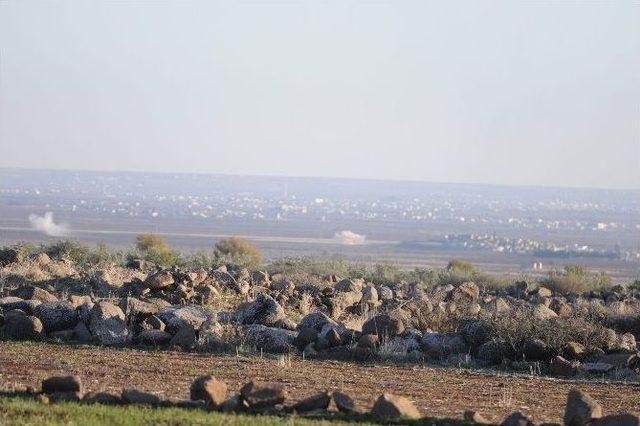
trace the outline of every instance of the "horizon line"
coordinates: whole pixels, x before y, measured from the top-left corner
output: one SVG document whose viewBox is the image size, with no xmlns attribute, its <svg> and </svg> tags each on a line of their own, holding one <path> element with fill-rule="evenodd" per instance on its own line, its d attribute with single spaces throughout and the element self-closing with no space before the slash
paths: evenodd
<svg viewBox="0 0 640 426">
<path fill-rule="evenodd" d="M 579 190 L 627 192 L 640 192 L 640 187 L 599 187 L 577 186 L 541 185 L 523 184 L 513 184 L 482 182 L 470 183 L 472 182 L 450 181 L 434 181 L 414 179 L 394 178 L 341 177 L 337 176 L 293 175 L 265 174 L 243 174 L 200 171 L 184 172 L 186 171 L 166 171 L 132 170 L 88 169 L 52 168 L 43 168 L 12 166 L 10 167 L 0 166 L 0 171 L 6 170 L 27 171 L 36 171 L 96 173 L 120 173 L 143 174 L 156 174 L 161 175 L 165 174 L 219 176 L 232 177 L 273 178 L 302 179 L 335 180 L 379 182 L 387 182 L 423 184 L 498 187 L 534 189 Z"/>
</svg>

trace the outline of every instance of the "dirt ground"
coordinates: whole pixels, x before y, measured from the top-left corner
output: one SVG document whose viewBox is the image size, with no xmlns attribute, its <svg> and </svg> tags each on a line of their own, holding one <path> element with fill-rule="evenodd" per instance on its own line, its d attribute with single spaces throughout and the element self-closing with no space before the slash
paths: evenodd
<svg viewBox="0 0 640 426">
<path fill-rule="evenodd" d="M 586 391 L 602 404 L 605 413 L 628 411 L 640 412 L 640 385 L 570 381 L 528 376 L 497 375 L 458 369 L 448 369 L 411 365 L 367 365 L 337 361 L 314 361 L 291 358 L 268 358 L 103 348 L 91 346 L 69 346 L 41 343 L 0 342 L 0 386 L 38 386 L 43 378 L 56 374 L 77 374 L 81 376 L 86 390 L 107 390 L 119 392 L 123 387 L 132 387 L 161 393 L 165 397 L 188 398 L 190 383 L 194 377 L 204 374 L 212 374 L 224 380 L 232 391 L 238 391 L 241 386 L 252 378 L 286 384 L 291 402 L 324 389 L 342 389 L 354 397 L 362 408 L 369 408 L 376 397 L 384 391 L 400 394 L 412 399 L 424 415 L 440 417 L 461 417 L 465 409 L 477 409 L 495 422 L 514 410 L 520 410 L 533 416 L 536 422 L 561 420 L 567 393 L 570 388 L 577 387 Z"/>
</svg>

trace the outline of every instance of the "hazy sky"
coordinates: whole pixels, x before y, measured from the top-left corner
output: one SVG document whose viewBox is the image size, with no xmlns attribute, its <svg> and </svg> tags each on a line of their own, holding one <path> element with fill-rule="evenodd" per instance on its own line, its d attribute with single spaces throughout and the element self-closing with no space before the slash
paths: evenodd
<svg viewBox="0 0 640 426">
<path fill-rule="evenodd" d="M 312 1 L 288 2 L 188 1 L 64 1 L 0 0 L 0 167 L 213 172 L 218 173 L 323 176 L 543 185 L 640 188 L 640 1 L 472 1 L 392 1 L 386 2 Z"/>
</svg>

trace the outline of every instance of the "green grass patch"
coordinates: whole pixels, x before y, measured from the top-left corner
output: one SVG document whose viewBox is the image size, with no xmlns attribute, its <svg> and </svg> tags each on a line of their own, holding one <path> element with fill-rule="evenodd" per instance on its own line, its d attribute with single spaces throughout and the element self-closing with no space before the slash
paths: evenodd
<svg viewBox="0 0 640 426">
<path fill-rule="evenodd" d="M 230 414 L 193 409 L 175 408 L 156 408 L 144 406 L 123 406 L 85 405 L 77 403 L 60 403 L 47 405 L 33 399 L 14 397 L 0 397 L 0 425 L 116 425 L 120 426 L 137 425 L 218 425 L 241 426 L 270 425 L 298 425 L 303 426 L 334 425 L 344 425 L 349 423 L 341 421 L 332 421 L 325 419 L 308 419 L 297 417 L 288 417 L 266 416 L 243 414 Z M 358 423 L 363 425 L 372 423 Z"/>
</svg>

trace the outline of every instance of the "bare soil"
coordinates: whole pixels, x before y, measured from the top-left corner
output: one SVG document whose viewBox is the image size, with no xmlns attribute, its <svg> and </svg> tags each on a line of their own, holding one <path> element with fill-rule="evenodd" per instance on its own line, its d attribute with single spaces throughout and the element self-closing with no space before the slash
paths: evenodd
<svg viewBox="0 0 640 426">
<path fill-rule="evenodd" d="M 502 375 L 457 369 L 395 364 L 369 365 L 337 361 L 313 361 L 287 357 L 269 358 L 126 349 L 103 348 L 92 346 L 75 346 L 39 343 L 0 342 L 0 383 L 3 387 L 38 386 L 43 378 L 57 374 L 76 374 L 82 377 L 86 391 L 107 390 L 118 392 L 125 386 L 159 393 L 168 398 L 189 398 L 189 385 L 195 376 L 211 373 L 228 383 L 230 391 L 236 392 L 243 384 L 252 379 L 286 384 L 291 402 L 325 389 L 341 389 L 353 396 L 363 409 L 369 408 L 377 396 L 383 392 L 397 393 L 413 400 L 425 416 L 461 418 L 464 409 L 477 409 L 491 420 L 498 421 L 516 409 L 533 416 L 535 421 L 561 421 L 568 389 L 577 387 L 586 391 L 602 404 L 605 413 L 628 411 L 640 412 L 640 385 L 586 382 L 517 375 Z"/>
</svg>

